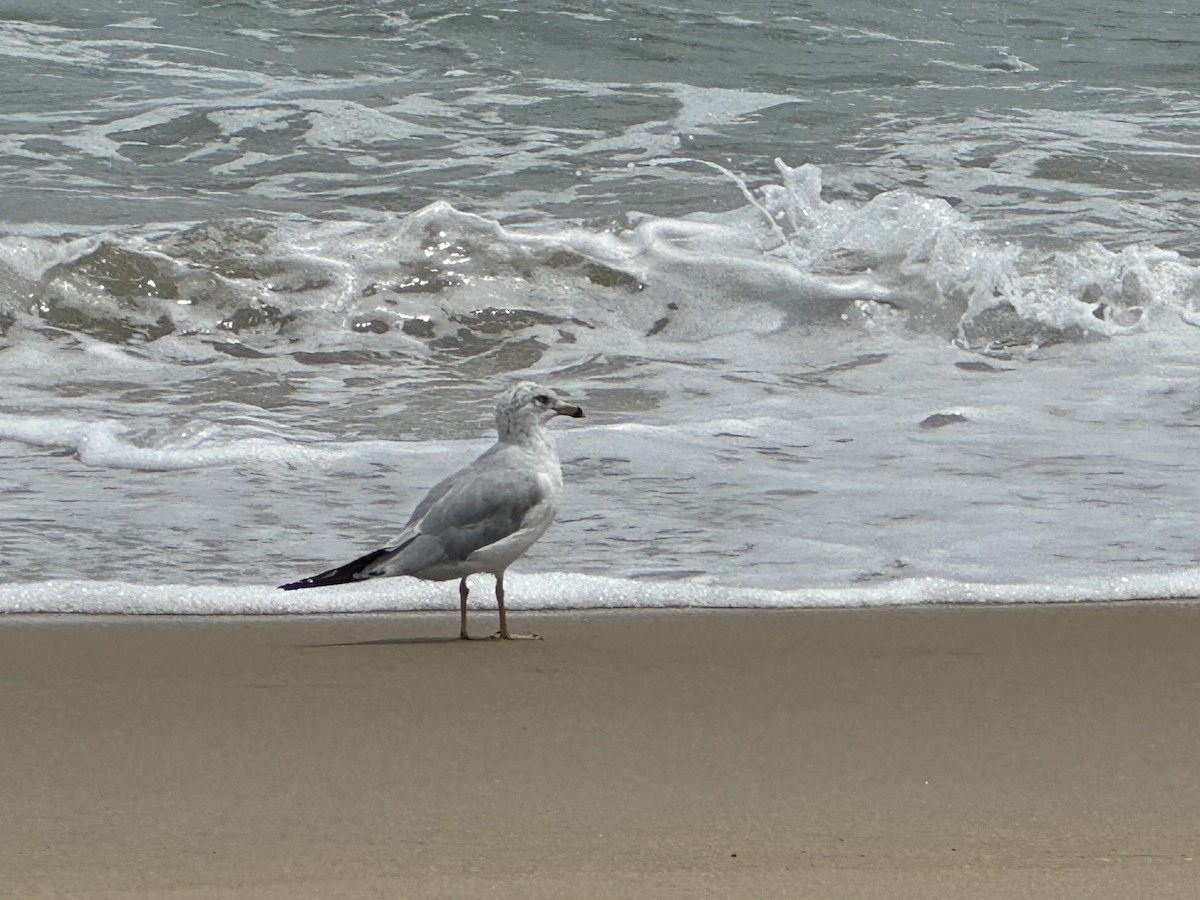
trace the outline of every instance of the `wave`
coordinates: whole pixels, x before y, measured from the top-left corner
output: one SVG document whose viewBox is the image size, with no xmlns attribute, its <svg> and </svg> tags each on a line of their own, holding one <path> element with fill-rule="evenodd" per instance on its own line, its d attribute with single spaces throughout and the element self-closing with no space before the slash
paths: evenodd
<svg viewBox="0 0 1200 900">
<path fill-rule="evenodd" d="M 292 467 L 319 469 L 325 471 L 352 471 L 366 463 L 445 455 L 444 447 L 436 450 L 418 444 L 386 441 L 358 441 L 347 443 L 325 440 L 306 443 L 293 438 L 256 436 L 253 429 L 206 426 L 185 434 L 163 433 L 161 428 L 140 429 L 112 420 L 92 421 L 62 417 L 0 414 L 0 440 L 14 440 L 31 446 L 65 450 L 88 467 L 153 472 L 175 471 L 235 465 L 259 468 Z"/>
<path fill-rule="evenodd" d="M 152 233 L 99 233 L 89 238 L 11 236 L 0 241 L 0 322 L 13 342 L 27 332 L 80 334 L 109 343 L 153 349 L 168 337 L 234 355 L 294 356 L 337 350 L 461 360 L 513 347 L 521 368 L 561 342 L 602 353 L 636 353 L 668 341 L 700 341 L 733 333 L 760 335 L 791 329 L 904 330 L 990 354 L 1011 354 L 1063 342 L 1081 342 L 1200 324 L 1200 266 L 1175 251 L 1142 245 L 1109 248 L 1090 241 L 1051 252 L 990 236 L 945 200 L 896 189 L 867 199 L 825 199 L 820 168 L 779 164 L 779 181 L 752 189 L 728 172 L 747 202 L 729 213 L 673 218 L 631 215 L 616 228 L 558 223 L 506 224 L 438 202 L 406 216 L 382 216 L 371 222 L 251 221 L 209 222 Z"/>
</svg>

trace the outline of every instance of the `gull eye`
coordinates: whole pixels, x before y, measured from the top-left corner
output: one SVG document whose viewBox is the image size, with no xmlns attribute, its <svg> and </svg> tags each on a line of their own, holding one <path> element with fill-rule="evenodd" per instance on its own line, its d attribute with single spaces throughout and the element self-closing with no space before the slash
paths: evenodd
<svg viewBox="0 0 1200 900">
<path fill-rule="evenodd" d="M 548 406 L 551 402 L 550 398 L 546 395 L 542 394 L 534 397 L 534 402 L 542 406 Z"/>
</svg>

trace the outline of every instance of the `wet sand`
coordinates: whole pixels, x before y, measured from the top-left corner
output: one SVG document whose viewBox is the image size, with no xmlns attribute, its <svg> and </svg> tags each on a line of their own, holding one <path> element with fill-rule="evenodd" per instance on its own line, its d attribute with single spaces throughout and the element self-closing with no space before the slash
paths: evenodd
<svg viewBox="0 0 1200 900">
<path fill-rule="evenodd" d="M 943 898 L 1194 898 L 1200 881 L 1200 605 L 1132 604 L 1059 607 L 512 615 L 512 625 L 542 631 L 545 642 L 457 642 L 455 614 L 241 619 L 10 617 L 0 622 L 0 896 L 25 898 L 585 898 L 806 897 L 893 900 Z"/>
</svg>

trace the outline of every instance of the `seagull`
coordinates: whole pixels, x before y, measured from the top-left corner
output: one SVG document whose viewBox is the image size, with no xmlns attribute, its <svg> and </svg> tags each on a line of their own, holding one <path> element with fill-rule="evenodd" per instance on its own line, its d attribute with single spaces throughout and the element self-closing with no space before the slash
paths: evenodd
<svg viewBox="0 0 1200 900">
<path fill-rule="evenodd" d="M 561 468 L 551 434 L 544 425 L 557 416 L 584 418 L 584 411 L 548 388 L 527 381 L 516 384 L 500 396 L 495 411 L 498 441 L 469 465 L 435 485 L 415 509 L 400 535 L 386 546 L 339 567 L 279 587 L 284 590 L 296 590 L 401 575 L 436 581 L 459 579 L 460 639 L 470 640 L 467 625 L 468 576 L 482 572 L 494 574 L 500 628 L 493 639 L 540 639 L 539 635 L 511 634 L 507 625 L 503 579 L 505 570 L 540 538 L 553 521 L 562 484 Z"/>
</svg>

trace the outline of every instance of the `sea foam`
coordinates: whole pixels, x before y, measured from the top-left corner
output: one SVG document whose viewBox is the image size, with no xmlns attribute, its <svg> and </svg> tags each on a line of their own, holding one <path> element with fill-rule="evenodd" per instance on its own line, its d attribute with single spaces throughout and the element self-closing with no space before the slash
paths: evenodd
<svg viewBox="0 0 1200 900">
<path fill-rule="evenodd" d="M 1200 568 L 1169 573 L 1110 578 L 1086 578 L 1058 583 L 1026 584 L 984 584 L 936 578 L 898 579 L 890 583 L 829 589 L 777 590 L 721 587 L 704 578 L 670 581 L 643 581 L 566 573 L 531 574 L 509 573 L 505 582 L 509 612 L 608 609 L 772 609 L 941 605 L 1049 603 L 1192 599 L 1200 598 Z M 18 614 L 288 615 L 457 610 L 457 593 L 452 582 L 438 584 L 410 579 L 380 579 L 358 584 L 286 593 L 267 586 L 231 585 L 152 585 L 116 582 L 52 581 L 0 586 L 0 613 Z M 471 609 L 492 609 L 489 577 L 475 577 L 475 596 L 487 598 L 471 601 Z"/>
</svg>

